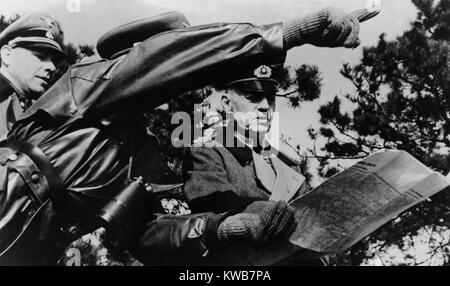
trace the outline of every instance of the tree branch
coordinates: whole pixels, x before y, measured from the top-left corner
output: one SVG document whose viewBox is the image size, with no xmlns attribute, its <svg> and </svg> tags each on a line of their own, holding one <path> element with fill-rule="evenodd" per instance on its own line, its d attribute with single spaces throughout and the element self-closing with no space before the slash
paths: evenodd
<svg viewBox="0 0 450 286">
<path fill-rule="evenodd" d="M 367 153 L 363 154 L 347 156 L 335 156 L 317 155 L 315 148 L 313 153 L 309 148 L 309 150 L 307 150 L 314 154 L 310 155 L 304 155 L 300 153 L 296 147 L 291 144 L 288 140 L 284 139 L 283 142 L 289 147 L 297 153 L 297 155 L 303 158 L 308 159 L 327 159 L 334 160 L 341 159 L 348 160 L 361 159 L 366 158 L 368 154 Z"/>
<path fill-rule="evenodd" d="M 290 98 L 294 96 L 289 96 L 295 93 L 299 93 L 299 89 L 297 89 L 290 91 L 279 95 L 283 97 Z"/>
</svg>

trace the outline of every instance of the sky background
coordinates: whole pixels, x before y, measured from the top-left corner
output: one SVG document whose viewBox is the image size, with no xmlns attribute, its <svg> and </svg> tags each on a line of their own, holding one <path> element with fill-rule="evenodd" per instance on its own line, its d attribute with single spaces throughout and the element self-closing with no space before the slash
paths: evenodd
<svg viewBox="0 0 450 286">
<path fill-rule="evenodd" d="M 34 11 L 45 11 L 61 22 L 66 41 L 72 42 L 76 44 L 95 44 L 99 37 L 110 29 L 128 22 L 170 11 L 178 11 L 184 13 L 193 25 L 217 22 L 250 22 L 256 24 L 265 24 L 279 22 L 294 17 L 316 11 L 327 6 L 333 6 L 348 12 L 366 7 L 366 0 L 340 0 L 336 1 L 326 0 L 0 0 L 0 13 L 9 16 Z M 317 111 L 319 107 L 337 95 L 342 95 L 353 90 L 351 84 L 339 72 L 343 63 L 348 62 L 352 64 L 357 64 L 362 56 L 362 47 L 376 44 L 381 33 L 386 33 L 388 41 L 400 35 L 408 28 L 410 22 L 415 18 L 417 10 L 410 0 L 382 0 L 382 14 L 362 24 L 360 34 L 361 46 L 353 50 L 342 48 L 319 48 L 308 45 L 293 49 L 288 52 L 286 65 L 299 66 L 304 63 L 317 65 L 322 73 L 323 79 L 322 93 L 319 99 L 312 103 L 303 104 L 299 109 L 293 110 L 280 100 L 277 108 L 280 113 L 281 133 L 292 138 L 294 143 L 300 143 L 303 150 L 312 145 L 306 133 L 308 126 L 317 126 L 319 118 Z"/>
</svg>

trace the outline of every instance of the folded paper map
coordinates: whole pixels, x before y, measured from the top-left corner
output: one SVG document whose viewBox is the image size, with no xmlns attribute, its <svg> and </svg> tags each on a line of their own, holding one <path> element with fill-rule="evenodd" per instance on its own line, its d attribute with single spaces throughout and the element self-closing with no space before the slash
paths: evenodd
<svg viewBox="0 0 450 286">
<path fill-rule="evenodd" d="M 291 206 L 295 208 L 298 225 L 296 231 L 289 237 L 289 242 L 285 241 L 274 244 L 265 248 L 256 249 L 245 246 L 237 246 L 238 251 L 230 251 L 214 260 L 212 264 L 235 265 L 269 265 L 278 264 L 292 256 L 304 252 L 306 256 L 313 252 L 318 255 L 342 252 L 409 208 L 450 185 L 449 179 L 427 167 L 405 151 L 388 150 L 374 153 L 345 170 L 335 175 L 307 193 L 292 202 Z"/>
</svg>

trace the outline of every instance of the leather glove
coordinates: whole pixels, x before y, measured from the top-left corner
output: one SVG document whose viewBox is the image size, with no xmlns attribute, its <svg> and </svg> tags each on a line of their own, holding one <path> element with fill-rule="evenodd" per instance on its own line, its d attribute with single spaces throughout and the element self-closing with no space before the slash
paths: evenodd
<svg viewBox="0 0 450 286">
<path fill-rule="evenodd" d="M 229 245 L 241 243 L 250 243 L 260 245 L 266 244 L 273 241 L 287 237 L 295 230 L 297 223 L 295 219 L 295 212 L 293 208 L 289 206 L 284 202 L 262 201 L 257 201 L 252 203 L 242 212 L 228 217 L 218 225 L 218 237 L 220 242 L 225 245 Z"/>
<path fill-rule="evenodd" d="M 359 34 L 359 24 L 379 14 L 380 10 L 371 11 L 364 9 L 355 11 L 349 14 L 335 8 L 326 8 L 317 12 L 301 17 L 294 18 L 283 23 L 283 37 L 286 51 L 293 47 L 302 45 L 308 43 L 320 47 L 339 47 L 354 48 L 360 45 Z"/>
</svg>

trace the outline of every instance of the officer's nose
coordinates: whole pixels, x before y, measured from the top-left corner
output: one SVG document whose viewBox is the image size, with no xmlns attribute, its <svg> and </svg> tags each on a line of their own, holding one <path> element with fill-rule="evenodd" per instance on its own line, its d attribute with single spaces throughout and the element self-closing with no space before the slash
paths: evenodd
<svg viewBox="0 0 450 286">
<path fill-rule="evenodd" d="M 50 59 L 46 60 L 45 59 L 44 66 L 45 71 L 49 73 L 50 74 L 52 74 L 56 69 L 55 63 Z"/>
<path fill-rule="evenodd" d="M 268 111 L 270 109 L 270 105 L 268 100 L 267 97 L 265 97 L 259 102 L 258 106 L 258 110 L 261 111 Z"/>
<path fill-rule="evenodd" d="M 56 65 L 52 57 L 48 56 L 43 56 L 45 57 L 41 57 L 42 69 L 51 76 L 56 69 Z"/>
</svg>

